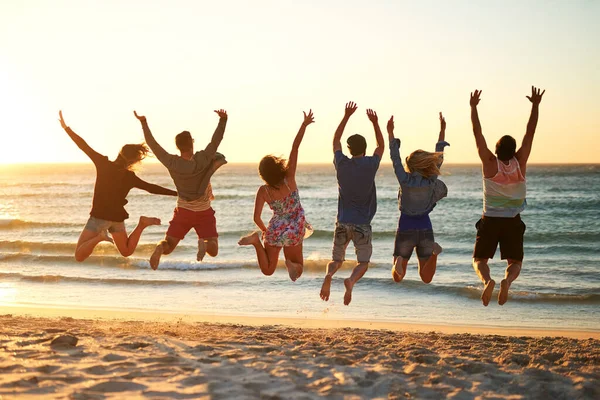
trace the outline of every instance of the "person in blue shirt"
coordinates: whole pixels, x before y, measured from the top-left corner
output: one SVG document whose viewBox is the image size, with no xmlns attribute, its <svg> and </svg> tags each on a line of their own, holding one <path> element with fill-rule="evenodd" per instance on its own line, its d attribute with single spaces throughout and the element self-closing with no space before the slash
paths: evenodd
<svg viewBox="0 0 600 400">
<path fill-rule="evenodd" d="M 442 251 L 442 247 L 434 241 L 434 235 L 429 214 L 440 200 L 447 196 L 447 187 L 438 177 L 443 160 L 443 153 L 444 147 L 449 145 L 445 140 L 446 121 L 440 112 L 440 131 L 435 153 L 417 149 L 406 158 L 406 168 L 402 163 L 400 155 L 400 139 L 394 138 L 394 121 L 392 116 L 387 125 L 389 138 L 390 154 L 396 176 L 400 185 L 398 197 L 399 208 L 401 212 L 394 247 L 394 260 L 392 268 L 392 277 L 395 282 L 400 283 L 406 274 L 408 262 L 415 247 L 418 259 L 418 268 L 420 277 L 424 283 L 430 283 L 436 271 L 437 257 Z"/>
<path fill-rule="evenodd" d="M 333 141 L 334 165 L 336 169 L 339 193 L 338 198 L 338 211 L 333 244 L 332 261 L 328 263 L 326 273 L 320 294 L 321 299 L 325 301 L 329 300 L 332 277 L 341 266 L 345 258 L 346 248 L 351 240 L 354 244 L 357 257 L 357 263 L 350 277 L 344 280 L 345 289 L 344 304 L 348 305 L 351 301 L 353 287 L 367 271 L 372 251 L 372 232 L 370 223 L 376 212 L 377 206 L 375 178 L 384 150 L 384 139 L 378 123 L 378 116 L 372 109 L 367 109 L 367 115 L 374 127 L 377 144 L 373 156 L 366 156 L 366 141 L 364 137 L 358 134 L 350 136 L 347 140 L 348 149 L 352 157 L 345 156 L 342 151 L 341 140 L 345 127 L 350 117 L 357 110 L 357 105 L 353 101 L 346 104 L 344 116 L 335 133 Z"/>
</svg>

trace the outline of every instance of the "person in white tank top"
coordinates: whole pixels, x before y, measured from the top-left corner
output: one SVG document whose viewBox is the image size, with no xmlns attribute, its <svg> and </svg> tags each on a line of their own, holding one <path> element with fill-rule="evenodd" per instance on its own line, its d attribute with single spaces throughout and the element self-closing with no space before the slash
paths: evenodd
<svg viewBox="0 0 600 400">
<path fill-rule="evenodd" d="M 496 282 L 491 278 L 488 260 L 494 256 L 498 244 L 500 244 L 501 258 L 506 260 L 508 265 L 498 293 L 498 305 L 504 305 L 508 299 L 508 292 L 512 283 L 520 274 L 523 257 L 523 238 L 526 225 L 521 221 L 520 212 L 524 210 L 526 205 L 526 167 L 531 150 L 539 113 L 539 105 L 545 92 L 532 86 L 531 96 L 526 96 L 532 104 L 531 114 L 520 149 L 516 151 L 516 140 L 510 136 L 503 136 L 496 144 L 495 154 L 488 149 L 482 130 L 478 115 L 477 106 L 480 100 L 481 91 L 475 90 L 470 96 L 471 117 L 478 153 L 482 163 L 483 183 L 483 215 L 476 225 L 477 235 L 473 255 L 473 266 L 484 287 L 481 298 L 484 306 L 489 304 Z"/>
</svg>

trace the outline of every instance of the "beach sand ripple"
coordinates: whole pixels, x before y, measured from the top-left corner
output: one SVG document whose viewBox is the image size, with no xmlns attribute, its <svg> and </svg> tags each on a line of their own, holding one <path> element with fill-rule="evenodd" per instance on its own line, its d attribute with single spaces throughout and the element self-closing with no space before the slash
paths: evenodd
<svg viewBox="0 0 600 400">
<path fill-rule="evenodd" d="M 147 322 L 61 318 L 12 317 L 0 315 L 0 399 L 27 396 L 43 399 L 118 399 L 132 397 L 183 399 L 261 398 L 276 399 L 352 398 L 481 399 L 600 399 L 600 341 L 595 339 L 573 339 L 561 337 L 526 337 L 355 329 L 310 329 L 272 325 L 254 326 L 226 324 Z"/>
</svg>

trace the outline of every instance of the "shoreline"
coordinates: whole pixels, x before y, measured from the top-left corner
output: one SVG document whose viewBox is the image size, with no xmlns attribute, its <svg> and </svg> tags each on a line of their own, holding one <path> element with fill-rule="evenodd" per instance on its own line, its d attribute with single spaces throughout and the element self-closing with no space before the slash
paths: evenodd
<svg viewBox="0 0 600 400">
<path fill-rule="evenodd" d="M 157 312 L 149 310 L 130 310 L 50 307 L 5 305 L 0 303 L 0 317 L 9 315 L 23 317 L 36 317 L 53 319 L 60 318 L 71 318 L 81 320 L 92 320 L 121 322 L 126 321 L 168 323 L 205 323 L 242 325 L 256 327 L 271 325 L 286 327 L 313 329 L 338 329 L 345 328 L 371 330 L 384 330 L 398 332 L 436 332 L 444 334 L 466 334 L 483 335 L 543 337 L 562 337 L 576 339 L 593 339 L 600 340 L 600 330 L 557 328 L 510 327 L 460 324 L 451 325 L 387 321 L 372 321 L 333 319 L 312 319 L 308 318 L 231 315 Z"/>
</svg>

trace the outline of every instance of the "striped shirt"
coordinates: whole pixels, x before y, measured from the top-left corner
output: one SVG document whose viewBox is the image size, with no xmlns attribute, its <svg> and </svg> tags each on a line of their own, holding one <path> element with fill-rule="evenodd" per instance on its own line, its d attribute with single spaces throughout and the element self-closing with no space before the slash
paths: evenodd
<svg viewBox="0 0 600 400">
<path fill-rule="evenodd" d="M 211 208 L 211 201 L 214 200 L 214 197 L 211 184 L 209 183 L 207 188 L 203 196 L 195 200 L 187 201 L 178 196 L 177 204 L 177 208 L 183 208 L 192 211 L 203 211 L 207 210 Z"/>
<path fill-rule="evenodd" d="M 507 165 L 497 159 L 498 173 L 492 178 L 483 178 L 483 215 L 491 217 L 501 217 L 510 218 L 514 217 L 524 210 L 526 205 L 526 180 L 522 173 L 517 159 L 513 157 Z"/>
</svg>

